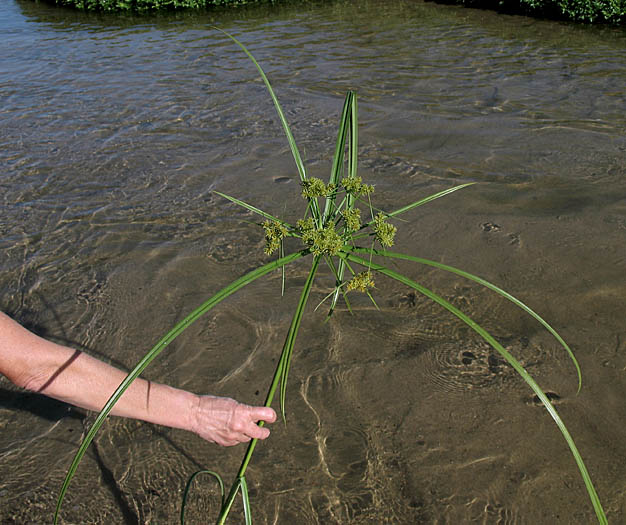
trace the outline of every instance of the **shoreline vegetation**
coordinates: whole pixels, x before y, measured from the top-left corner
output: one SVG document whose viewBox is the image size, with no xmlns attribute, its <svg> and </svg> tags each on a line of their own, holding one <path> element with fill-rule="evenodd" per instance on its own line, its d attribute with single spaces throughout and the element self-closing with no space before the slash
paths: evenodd
<svg viewBox="0 0 626 525">
<path fill-rule="evenodd" d="M 626 23 L 626 0 L 425 0 L 448 5 L 461 5 L 467 7 L 494 10 L 501 13 L 525 15 L 535 17 L 576 22 L 620 25 Z M 256 3 L 276 3 L 281 0 L 44 0 L 46 3 L 97 12 L 132 12 L 143 13 L 161 10 L 203 9 L 220 6 L 237 6 Z"/>
<path fill-rule="evenodd" d="M 618 25 L 626 23 L 626 0 L 430 0 L 436 3 L 494 10 L 500 13 L 509 14 L 516 14 L 555 20 L 563 20 L 582 23 L 594 23 Z"/>
</svg>

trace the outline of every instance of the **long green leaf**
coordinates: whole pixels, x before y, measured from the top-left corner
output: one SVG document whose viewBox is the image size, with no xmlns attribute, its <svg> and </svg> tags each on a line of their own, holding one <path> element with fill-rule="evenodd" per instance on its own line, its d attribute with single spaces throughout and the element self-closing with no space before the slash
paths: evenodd
<svg viewBox="0 0 626 525">
<path fill-rule="evenodd" d="M 242 496 L 243 506 L 244 513 L 245 525 L 252 525 L 252 521 L 250 504 L 248 492 L 247 483 L 245 477 L 241 475 L 240 480 L 240 484 Z"/>
<path fill-rule="evenodd" d="M 350 106 L 350 123 L 349 127 L 350 139 L 348 151 L 349 175 L 351 177 L 356 178 L 357 174 L 358 140 L 358 109 L 356 92 L 353 95 Z M 333 293 L 331 303 L 327 317 L 328 320 L 335 309 L 339 296 L 340 290 L 343 294 L 347 305 L 349 305 L 345 291 L 339 288 L 339 284 L 343 281 L 343 277 L 345 272 L 345 261 L 341 258 L 338 265 L 337 271 L 330 265 L 336 276 L 336 287 Z M 345 199 L 346 209 L 352 209 L 354 204 L 354 198 L 352 194 L 348 193 Z M 334 181 L 337 182 L 338 172 Z"/>
<path fill-rule="evenodd" d="M 337 185 L 344 161 L 346 141 L 352 121 L 351 117 L 354 101 L 356 97 L 353 91 L 348 91 L 345 99 L 340 122 L 332 168 L 329 180 L 329 184 Z M 324 224 L 331 220 L 334 212 L 334 205 L 336 194 L 334 193 L 326 198 L 326 203 L 324 213 Z"/>
<path fill-rule="evenodd" d="M 285 401 L 284 392 L 282 387 L 286 385 L 287 375 L 284 371 L 289 366 L 292 352 L 295 342 L 301 319 L 303 314 L 319 263 L 320 257 L 316 256 L 313 261 L 309 275 L 300 296 L 298 305 L 294 313 L 290 327 L 266 398 L 265 406 L 270 407 L 279 383 L 281 384 L 281 409 L 284 421 L 285 420 L 284 409 Z M 217 522 L 218 525 L 223 525 L 236 497 L 239 482 L 237 481 L 233 486 L 224 504 L 221 509 Z M 237 480 L 241 480 L 245 474 L 246 470 L 256 446 L 258 439 L 253 439 L 249 444 L 237 476 Z M 264 426 L 264 422 L 260 421 L 258 426 Z"/>
<path fill-rule="evenodd" d="M 265 218 L 282 224 L 288 228 L 293 228 L 290 224 L 260 209 L 241 200 L 218 191 L 214 190 L 214 194 L 215 193 L 230 201 L 251 211 L 264 217 Z"/>
<path fill-rule="evenodd" d="M 306 171 L 294 138 L 281 106 L 267 77 L 264 71 L 245 45 L 232 35 L 222 29 L 214 27 L 225 35 L 238 45 L 251 60 L 257 69 L 262 79 L 266 86 L 273 101 L 294 158 L 300 177 L 302 181 L 306 179 Z"/>
<path fill-rule="evenodd" d="M 306 170 L 294 138 L 281 106 L 267 77 L 264 71 L 254 57 L 242 42 L 222 29 L 215 27 L 216 29 L 224 34 L 239 46 L 251 60 L 257 69 L 273 101 L 291 150 L 299 175 L 301 181 L 307 180 Z M 320 223 L 322 217 L 316 199 L 310 199 L 311 211 L 316 223 Z"/>
<path fill-rule="evenodd" d="M 241 483 L 242 476 L 238 476 L 231 487 L 230 493 L 229 494 L 221 508 L 216 525 L 223 525 L 230 510 L 235 500 L 240 487 Z M 255 443 L 257 441 L 253 439 L 251 443 Z"/>
<path fill-rule="evenodd" d="M 560 416 L 543 391 L 517 360 L 490 334 L 477 323 L 450 303 L 435 293 L 405 276 L 376 263 L 371 263 L 353 254 L 345 255 L 349 260 L 376 271 L 400 282 L 414 289 L 432 300 L 446 309 L 462 321 L 477 333 L 499 353 L 518 373 L 537 395 L 555 422 L 565 439 L 577 464 L 598 519 L 601 524 L 608 524 L 607 519 L 592 481 L 581 456 L 570 434 Z"/>
<path fill-rule="evenodd" d="M 476 184 L 474 181 L 469 183 L 466 183 L 438 192 L 393 211 L 385 214 L 388 217 L 394 217 L 412 209 L 432 201 L 469 186 Z M 373 220 L 363 225 L 361 229 L 365 229 L 375 223 Z"/>
<path fill-rule="evenodd" d="M 287 380 L 291 362 L 292 354 L 302 317 L 319 264 L 320 256 L 315 256 L 308 276 L 303 288 L 296 310 L 293 317 L 283 350 L 284 360 L 282 365 L 281 378 L 280 402 L 283 419 L 285 421 L 285 405 Z"/>
<path fill-rule="evenodd" d="M 340 258 L 336 269 L 332 258 L 328 257 L 327 260 L 327 264 L 331 271 L 335 277 L 335 289 L 328 295 L 332 297 L 331 304 L 326 319 L 327 320 L 331 317 L 338 301 L 339 293 L 342 293 L 347 305 L 349 305 L 347 294 L 341 285 L 343 282 L 343 277 L 345 273 L 345 263 L 344 259 Z"/>
<path fill-rule="evenodd" d="M 357 96 L 355 92 L 354 95 L 351 106 L 350 136 L 349 161 L 349 177 L 356 177 L 357 175 L 358 140 L 358 111 Z"/>
<path fill-rule="evenodd" d="M 470 183 L 466 183 L 438 192 L 427 197 L 405 206 L 387 214 L 389 217 L 393 217 L 403 213 L 409 210 L 432 201 L 464 188 L 473 185 L 477 183 L 471 181 Z"/>
<path fill-rule="evenodd" d="M 434 261 L 399 253 L 382 250 L 359 248 L 353 248 L 347 250 L 356 253 L 372 253 L 376 255 L 399 259 L 408 260 L 456 274 L 465 278 L 473 281 L 497 293 L 511 302 L 523 310 L 542 324 L 547 331 L 552 334 L 562 347 L 566 350 L 576 369 L 578 380 L 578 391 L 580 391 L 582 384 L 582 373 L 578 362 L 573 352 L 569 346 L 552 326 L 533 310 L 521 301 L 507 292 L 493 284 L 477 276 L 463 270 Z"/>
<path fill-rule="evenodd" d="M 181 525 L 185 525 L 185 515 L 188 496 L 191 489 L 192 484 L 196 477 L 201 474 L 207 474 L 211 475 L 215 479 L 216 479 L 219 485 L 221 494 L 221 505 L 223 505 L 224 501 L 225 492 L 223 480 L 219 474 L 213 471 L 205 469 L 195 472 L 188 480 L 183 493 L 182 503 L 181 508 L 180 521 Z"/>
<path fill-rule="evenodd" d="M 275 269 L 279 268 L 308 254 L 308 251 L 296 252 L 260 267 L 239 278 L 215 294 L 175 326 L 146 354 L 126 377 L 112 395 L 100 412 L 81 444 L 71 464 L 61 489 L 57 502 L 54 519 L 54 523 L 57 523 L 61 506 L 66 492 L 78 466 L 88 447 L 110 412 L 119 399 L 130 385 L 161 352 L 169 344 L 201 316 L 227 297 L 241 288 Z"/>
</svg>

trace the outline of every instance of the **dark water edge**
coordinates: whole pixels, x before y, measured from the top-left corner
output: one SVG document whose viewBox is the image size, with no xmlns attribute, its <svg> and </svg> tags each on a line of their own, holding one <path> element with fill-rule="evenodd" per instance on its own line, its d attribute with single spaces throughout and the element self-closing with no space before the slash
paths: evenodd
<svg viewBox="0 0 626 525">
<path fill-rule="evenodd" d="M 216 24 L 242 38 L 265 67 L 284 106 L 311 175 L 327 177 L 344 91 L 355 88 L 359 94 L 361 175 L 376 186 L 376 202 L 387 210 L 463 181 L 481 183 L 415 211 L 400 223 L 396 249 L 464 268 L 498 284 L 538 310 L 569 341 L 583 368 L 583 391 L 577 395 L 574 368 L 552 339 L 529 319 L 480 288 L 432 270 L 402 264 L 397 267 L 442 294 L 491 330 L 551 394 L 587 463 L 611 523 L 622 523 L 626 511 L 624 426 L 626 218 L 626 35 L 622 29 L 582 27 L 411 1 L 324 2 L 136 18 L 77 13 L 27 1 L 1 3 L 0 129 L 0 307 L 39 333 L 128 368 L 175 322 L 221 287 L 264 260 L 263 237 L 252 216 L 216 197 L 214 189 L 240 197 L 293 222 L 302 212 L 296 173 L 270 101 L 247 59 L 209 26 Z M 342 307 L 328 324 L 311 308 L 298 341 L 288 394 L 288 425 L 274 424 L 272 438 L 255 452 L 249 476 L 255 523 L 594 523 L 594 515 L 575 465 L 555 425 L 511 369 L 464 328 L 427 301 L 380 278 L 375 296 L 381 311 L 356 298 L 352 316 Z M 186 478 L 200 467 L 212 468 L 231 479 L 244 449 L 222 450 L 185 433 L 112 418 L 79 470 L 63 510 L 66 523 L 174 523 Z M 280 275 L 274 275 L 233 296 L 193 327 L 145 373 L 149 378 L 191 390 L 232 396 L 249 403 L 262 402 L 308 265 L 299 263 L 287 272 L 287 295 L 280 299 Z M 2 378 L 0 388 L 0 523 L 49 523 L 59 488 L 81 434 L 94 417 L 18 391 Z M 214 484 L 201 478 L 190 511 L 191 524 L 217 514 Z M 311 305 L 316 305 L 327 292 L 328 278 L 314 287 Z"/>
<path fill-rule="evenodd" d="M 452 5 L 461 5 L 471 8 L 494 10 L 499 13 L 504 14 L 531 16 L 543 19 L 561 21 L 568 21 L 580 23 L 612 24 L 617 25 L 626 22 L 626 8 L 617 4 L 609 5 L 586 0 L 579 2 L 558 2 L 551 0 L 536 1 L 528 0 L 520 0 L 505 2 L 494 0 L 430 0 L 441 4 Z"/>
</svg>

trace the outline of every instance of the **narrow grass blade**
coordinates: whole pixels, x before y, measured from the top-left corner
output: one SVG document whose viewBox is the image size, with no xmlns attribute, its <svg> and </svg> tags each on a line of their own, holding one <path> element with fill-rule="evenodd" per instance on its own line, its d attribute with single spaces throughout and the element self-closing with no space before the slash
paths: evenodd
<svg viewBox="0 0 626 525">
<path fill-rule="evenodd" d="M 285 420 L 285 405 L 287 381 L 291 362 L 292 354 L 302 317 L 319 264 L 320 256 L 315 256 L 308 276 L 300 296 L 285 343 L 283 351 L 283 355 L 281 355 L 282 367 L 281 376 L 280 403 L 283 420 Z"/>
<path fill-rule="evenodd" d="M 281 297 L 283 297 L 285 292 L 285 286 L 286 278 L 285 271 L 285 267 L 284 265 L 281 269 Z M 280 257 L 284 257 L 284 243 L 285 242 L 281 241 L 279 255 Z"/>
<path fill-rule="evenodd" d="M 284 385 L 286 385 L 287 377 L 285 370 L 290 364 L 291 355 L 296 338 L 302 316 L 319 263 L 320 257 L 316 256 L 314 260 L 306 282 L 303 289 L 286 338 L 265 402 L 265 406 L 270 407 L 279 384 L 281 384 L 281 409 L 284 422 L 285 418 L 284 405 L 285 407 Z M 231 490 L 220 512 L 217 523 L 219 525 L 223 525 L 235 499 L 239 481 L 236 481 Z M 242 480 L 258 441 L 254 438 L 249 444 L 245 455 L 239 470 L 237 479 Z M 260 421 L 258 426 L 264 426 L 264 422 Z"/>
<path fill-rule="evenodd" d="M 306 180 L 306 171 L 294 138 L 281 106 L 267 77 L 264 71 L 245 45 L 236 38 L 222 29 L 214 27 L 225 35 L 238 45 L 251 60 L 253 62 L 265 84 L 273 101 L 294 158 L 301 180 Z"/>
<path fill-rule="evenodd" d="M 220 506 L 224 505 L 225 492 L 223 480 L 219 474 L 213 471 L 209 470 L 201 470 L 194 473 L 188 480 L 183 493 L 182 503 L 181 508 L 180 521 L 181 525 L 185 525 L 185 514 L 187 501 L 190 490 L 193 482 L 198 475 L 204 474 L 208 474 L 215 478 L 219 484 L 221 495 L 221 501 Z"/>
<path fill-rule="evenodd" d="M 350 123 L 349 127 L 350 139 L 348 151 L 349 176 L 355 178 L 357 174 L 358 142 L 358 110 L 356 93 L 353 93 L 350 103 Z M 337 285 L 333 294 L 331 304 L 326 319 L 327 321 L 332 314 L 339 298 L 339 293 L 342 292 L 349 310 L 350 309 L 348 300 L 345 291 L 338 286 L 343 280 L 345 269 L 345 261 L 340 259 L 338 265 L 337 272 L 333 269 L 333 273 L 335 273 Z M 354 198 L 352 194 L 348 193 L 345 200 L 346 209 L 352 209 L 354 205 Z"/>
<path fill-rule="evenodd" d="M 232 486 L 228 496 L 221 508 L 216 525 L 223 525 L 233 504 L 235 500 L 241 484 L 242 475 L 239 475 L 234 482 Z M 252 443 L 256 442 L 256 440 L 253 440 Z"/>
<path fill-rule="evenodd" d="M 407 211 L 414 208 L 432 201 L 447 195 L 461 189 L 476 184 L 475 182 L 469 182 L 471 183 L 466 183 L 450 188 L 434 194 L 398 209 L 394 211 L 387 214 L 390 217 L 394 217 Z"/>
<path fill-rule="evenodd" d="M 345 272 L 345 261 L 342 259 L 339 260 L 338 267 L 336 268 L 331 258 L 328 258 L 327 263 L 329 267 L 334 275 L 336 284 L 334 289 L 329 296 L 333 295 L 332 296 L 331 304 L 326 319 L 327 320 L 330 318 L 336 306 L 338 299 L 340 293 L 342 293 L 344 298 L 347 304 L 347 295 L 345 291 L 341 286 L 343 281 L 343 277 Z"/>
<path fill-rule="evenodd" d="M 393 258 L 407 260 L 430 266 L 442 270 L 453 273 L 475 282 L 495 292 L 511 302 L 523 310 L 538 321 L 548 332 L 552 334 L 562 347 L 566 350 L 576 369 L 578 380 L 578 391 L 580 391 L 582 384 L 582 373 L 578 362 L 572 350 L 554 328 L 537 313 L 518 299 L 495 285 L 477 276 L 462 270 L 435 261 L 398 253 L 373 249 L 372 254 Z M 349 251 L 356 253 L 370 253 L 371 249 L 359 248 L 354 248 Z"/>
<path fill-rule="evenodd" d="M 346 142 L 352 121 L 351 116 L 355 99 L 356 97 L 354 92 L 348 91 L 345 99 L 341 117 L 333 163 L 329 180 L 329 184 L 337 185 L 342 169 L 344 163 Z M 331 219 L 334 213 L 334 205 L 336 194 L 327 197 L 323 216 L 325 225 Z"/>
<path fill-rule="evenodd" d="M 240 486 L 242 495 L 245 525 L 252 525 L 251 511 L 249 498 L 246 480 L 244 476 L 240 476 Z"/>
<path fill-rule="evenodd" d="M 290 224 L 268 213 L 263 211 L 258 208 L 236 198 L 214 190 L 214 194 L 215 193 L 228 200 L 253 212 L 265 218 L 282 224 L 288 228 L 293 228 Z"/>
<path fill-rule="evenodd" d="M 476 184 L 474 181 L 469 183 L 465 183 L 436 193 L 391 212 L 384 212 L 387 217 L 395 217 L 412 209 L 432 201 L 469 186 Z M 366 228 L 372 225 L 374 222 L 373 220 L 362 226 L 362 229 Z"/>
<path fill-rule="evenodd" d="M 253 270 L 230 284 L 215 294 L 175 326 L 146 354 L 126 377 L 109 399 L 97 417 L 81 444 L 70 466 L 59 495 L 55 512 L 54 523 L 58 522 L 59 514 L 64 497 L 77 468 L 88 447 L 113 407 L 129 386 L 160 353 L 167 346 L 187 328 L 199 318 L 224 299 L 241 288 L 272 271 L 300 258 L 308 254 L 308 250 L 294 253 Z"/>
<path fill-rule="evenodd" d="M 336 307 L 340 293 L 342 293 L 344 298 L 347 304 L 347 297 L 345 291 L 338 285 L 342 283 L 345 272 L 345 262 L 342 260 L 340 260 L 338 266 L 336 274 L 336 283 L 338 283 L 332 293 L 332 298 L 330 307 L 327 316 L 327 320 L 331 317 Z"/>
<path fill-rule="evenodd" d="M 539 386 L 516 359 L 488 332 L 477 323 L 450 303 L 435 293 L 405 276 L 376 263 L 371 263 L 352 254 L 346 254 L 349 260 L 367 267 L 402 283 L 414 289 L 443 307 L 462 321 L 477 333 L 501 355 L 516 371 L 535 393 L 542 402 L 564 437 L 577 464 L 596 514 L 599 523 L 608 524 L 607 519 L 592 481 L 581 456 L 570 434 L 561 418 L 554 407 Z"/>
<path fill-rule="evenodd" d="M 272 99 L 291 150 L 299 175 L 301 181 L 305 181 L 307 177 L 305 167 L 294 138 L 281 106 L 267 77 L 264 71 L 254 57 L 242 42 L 233 36 L 219 28 L 215 27 L 216 29 L 224 34 L 238 45 L 251 60 L 257 69 Z M 319 207 L 315 199 L 310 199 L 311 211 L 316 223 L 320 224 L 322 218 Z"/>
<path fill-rule="evenodd" d="M 358 140 L 358 109 L 356 92 L 354 95 L 351 105 L 350 136 L 349 161 L 349 177 L 356 177 L 357 175 Z"/>
</svg>

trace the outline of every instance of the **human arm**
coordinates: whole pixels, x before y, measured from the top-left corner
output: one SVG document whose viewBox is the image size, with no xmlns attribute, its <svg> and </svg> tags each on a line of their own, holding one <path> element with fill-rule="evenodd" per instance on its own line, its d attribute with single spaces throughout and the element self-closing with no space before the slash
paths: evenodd
<svg viewBox="0 0 626 525">
<path fill-rule="evenodd" d="M 65 346 L 59 345 L 33 334 L 0 311 L 0 372 L 18 386 L 89 410 L 100 411 L 106 402 L 125 377 L 126 373 L 84 353 Z M 138 378 L 126 390 L 112 410 L 113 415 L 134 418 L 161 425 L 192 431 L 204 439 L 225 446 L 230 446 L 255 438 L 264 439 L 270 434 L 268 429 L 257 425 L 258 421 L 275 422 L 276 413 L 269 407 L 254 407 L 238 403 L 233 399 L 211 396 L 201 396 L 165 385 Z"/>
</svg>

